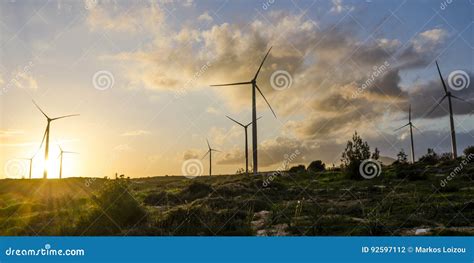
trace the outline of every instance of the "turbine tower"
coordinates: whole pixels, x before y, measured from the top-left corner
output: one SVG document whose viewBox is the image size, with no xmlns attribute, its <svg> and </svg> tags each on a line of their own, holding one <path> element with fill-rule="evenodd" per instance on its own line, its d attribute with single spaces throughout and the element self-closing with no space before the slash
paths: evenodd
<svg viewBox="0 0 474 263">
<path fill-rule="evenodd" d="M 251 122 L 245 125 L 228 116 L 226 116 L 226 117 L 240 126 L 244 128 L 245 138 L 245 159 L 246 171 L 246 175 L 249 175 L 248 170 L 248 134 L 247 130 L 248 126 L 252 124 L 254 122 Z M 255 120 L 262 118 L 260 117 Z"/>
<path fill-rule="evenodd" d="M 58 145 L 58 146 L 60 150 L 60 155 L 59 153 L 58 158 L 60 158 L 60 166 L 59 175 L 59 179 L 62 179 L 63 162 L 63 155 L 66 154 L 78 154 L 77 152 L 65 151 L 62 149 L 60 145 Z"/>
<path fill-rule="evenodd" d="M 254 175 L 257 175 L 258 171 L 258 154 L 257 150 L 258 146 L 257 139 L 257 124 L 256 119 L 257 121 L 256 104 L 256 90 L 259 92 L 269 107 L 276 119 L 276 114 L 258 86 L 257 83 L 257 78 L 260 71 L 264 63 L 272 48 L 271 46 L 270 48 L 264 57 L 254 77 L 249 81 L 243 82 L 229 83 L 225 84 L 211 85 L 212 86 L 225 86 L 242 85 L 246 85 L 250 84 L 252 88 L 252 124 L 253 122 L 252 129 L 252 137 L 253 159 L 253 165 Z"/>
<path fill-rule="evenodd" d="M 417 129 L 418 130 L 412 123 L 411 118 L 411 106 L 410 104 L 409 111 L 409 120 L 408 124 L 405 125 L 395 130 L 395 131 L 402 130 L 400 129 L 407 127 L 405 126 L 409 126 L 410 128 L 411 147 L 412 164 L 413 163 L 415 163 L 414 143 L 413 136 L 413 128 Z"/>
<path fill-rule="evenodd" d="M 32 156 L 31 158 L 19 158 L 20 160 L 24 160 L 29 162 L 29 179 L 33 178 L 32 177 L 32 163 L 35 156 L 36 155 Z"/>
<path fill-rule="evenodd" d="M 35 101 L 33 101 L 34 104 L 42 114 L 46 117 L 47 121 L 47 124 L 43 138 L 43 142 L 45 139 L 46 144 L 45 145 L 45 164 L 43 176 L 43 179 L 47 179 L 48 175 L 48 166 L 49 148 L 49 144 L 50 130 L 51 122 L 57 120 L 64 118 L 76 116 L 79 116 L 79 114 L 66 115 L 58 117 L 52 118 L 51 118 L 37 105 Z"/>
<path fill-rule="evenodd" d="M 436 60 L 436 64 L 439 75 L 440 78 L 445 92 L 445 94 L 437 103 L 433 108 L 427 115 L 427 116 L 433 112 L 441 103 L 444 99 L 448 98 L 449 108 L 450 126 L 451 136 L 452 154 L 452 158 L 455 159 L 457 158 L 457 151 L 456 138 L 454 122 L 453 114 L 452 99 L 455 99 L 469 103 L 469 102 L 454 95 L 449 91 L 448 90 L 445 83 L 442 75 L 437 61 Z"/>
<path fill-rule="evenodd" d="M 209 155 L 209 176 L 212 176 L 212 151 L 218 152 L 222 152 L 221 151 L 214 149 L 212 149 L 210 145 L 208 140 L 206 139 L 207 144 L 208 146 L 208 150 L 202 158 L 203 159 L 205 158 L 208 153 Z"/>
</svg>

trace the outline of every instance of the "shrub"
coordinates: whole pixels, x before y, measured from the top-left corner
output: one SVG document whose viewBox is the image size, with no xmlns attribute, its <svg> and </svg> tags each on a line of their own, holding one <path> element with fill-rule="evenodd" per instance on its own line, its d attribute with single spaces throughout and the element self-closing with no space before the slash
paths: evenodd
<svg viewBox="0 0 474 263">
<path fill-rule="evenodd" d="M 408 163 L 408 157 L 406 153 L 405 153 L 403 149 L 401 149 L 399 153 L 397 155 L 397 163 L 404 164 Z"/>
<path fill-rule="evenodd" d="M 78 234 L 93 235 L 108 235 L 120 233 L 122 229 L 124 229 L 136 226 L 147 221 L 147 213 L 138 202 L 131 194 L 128 180 L 124 179 L 117 179 L 119 180 L 108 181 L 100 191 L 92 197 L 95 203 L 92 209 L 86 216 L 80 219 L 77 229 Z"/>
<path fill-rule="evenodd" d="M 465 148 L 463 152 L 466 157 L 470 155 L 474 155 L 474 146 L 470 146 L 466 148 L 466 150 Z"/>
<path fill-rule="evenodd" d="M 427 174 L 424 170 L 417 168 L 417 166 L 412 164 L 406 163 L 399 163 L 395 165 L 395 173 L 397 178 L 402 179 L 407 179 L 411 181 L 419 180 L 423 180 L 427 179 Z"/>
<path fill-rule="evenodd" d="M 429 148 L 428 148 L 427 152 L 428 153 L 420 157 L 419 161 L 426 164 L 430 164 L 432 165 L 437 163 L 439 158 L 437 154 L 433 149 Z"/>
<path fill-rule="evenodd" d="M 305 171 L 306 169 L 304 165 L 296 165 L 298 166 L 294 166 L 289 169 L 289 172 L 292 173 L 300 173 Z"/>
<path fill-rule="evenodd" d="M 359 136 L 356 131 L 352 138 L 352 141 L 348 141 L 345 150 L 342 155 L 341 162 L 347 176 L 351 179 L 363 179 L 359 172 L 359 167 L 362 162 L 367 159 L 371 158 L 370 148 L 367 142 L 364 142 L 360 136 Z M 379 158 L 379 152 L 377 148 L 376 149 L 372 156 L 375 160 Z"/>
<path fill-rule="evenodd" d="M 213 192 L 213 190 L 211 186 L 205 183 L 194 181 L 185 189 L 179 194 L 180 199 L 182 199 L 187 201 L 191 201 L 208 196 L 208 194 Z"/>
<path fill-rule="evenodd" d="M 325 165 L 321 160 L 318 160 L 311 162 L 307 169 L 309 171 L 307 172 L 314 173 L 321 172 L 325 170 Z"/>
</svg>

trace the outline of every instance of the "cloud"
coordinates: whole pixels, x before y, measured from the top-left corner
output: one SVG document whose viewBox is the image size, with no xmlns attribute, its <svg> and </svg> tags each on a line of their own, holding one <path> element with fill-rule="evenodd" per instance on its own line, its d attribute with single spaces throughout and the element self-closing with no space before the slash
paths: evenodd
<svg viewBox="0 0 474 263">
<path fill-rule="evenodd" d="M 190 150 L 186 150 L 183 154 L 183 161 L 191 159 L 198 159 L 202 157 L 199 153 L 199 150 L 193 149 L 188 149 Z"/>
<path fill-rule="evenodd" d="M 437 28 L 433 29 L 422 32 L 416 37 L 412 40 L 412 43 L 415 50 L 421 53 L 427 51 L 431 51 L 437 48 L 441 44 L 444 42 L 448 34 L 445 30 Z"/>
<path fill-rule="evenodd" d="M 209 28 L 201 29 L 187 23 L 173 30 L 163 25 L 164 30 L 154 32 L 154 40 L 145 47 L 133 52 L 123 52 L 108 57 L 123 62 L 125 74 L 147 89 L 162 92 L 176 92 L 182 89 L 197 89 L 215 83 L 225 83 L 251 80 L 263 56 L 271 44 L 273 48 L 258 77 L 259 85 L 279 116 L 304 116 L 299 119 L 292 119 L 285 126 L 285 132 L 300 140 L 321 141 L 332 137 L 349 138 L 355 128 L 370 135 L 377 135 L 377 131 L 370 126 L 377 125 L 382 127 L 391 121 L 390 117 L 398 117 L 405 112 L 413 91 L 402 86 L 402 76 L 405 71 L 425 68 L 439 52 L 447 34 L 443 29 L 433 28 L 420 33 L 403 47 L 399 39 L 392 39 L 385 37 L 361 41 L 356 24 L 342 23 L 321 28 L 315 22 L 302 14 L 290 13 L 283 11 L 273 11 L 268 14 L 268 21 L 257 18 L 249 22 L 249 26 L 243 29 L 237 24 L 226 23 L 216 24 Z M 216 89 L 216 93 L 233 109 L 248 107 L 248 88 L 244 86 L 230 89 Z M 276 70 L 284 70 L 290 73 L 293 84 L 290 89 L 279 91 L 272 88 L 270 77 Z M 213 144 L 223 145 L 228 135 L 225 129 L 211 128 Z M 256 102 L 259 111 L 267 108 L 260 95 Z M 334 1 L 335 10 L 341 10 L 344 6 L 342 1 Z M 214 112 L 212 108 L 208 108 L 208 112 Z"/>
<path fill-rule="evenodd" d="M 221 114 L 221 111 L 216 108 L 212 106 L 209 106 L 206 110 L 207 113 L 218 115 Z"/>
<path fill-rule="evenodd" d="M 134 150 L 127 144 L 121 144 L 116 146 L 112 149 L 115 151 L 120 152 L 126 152 Z"/>
<path fill-rule="evenodd" d="M 330 12 L 335 13 L 340 13 L 344 11 L 345 10 L 350 11 L 354 10 L 354 7 L 346 5 L 343 5 L 343 1 L 341 0 L 332 0 L 332 2 L 333 6 L 331 7 Z"/>
<path fill-rule="evenodd" d="M 208 12 L 205 12 L 199 16 L 198 19 L 200 21 L 208 22 L 212 22 L 213 20 L 213 19 L 209 14 Z"/>
<path fill-rule="evenodd" d="M 124 132 L 124 133 L 120 135 L 123 136 L 129 136 L 127 137 L 136 136 L 141 136 L 150 134 L 152 132 L 145 130 L 133 130 L 135 131 L 130 131 Z"/>
<path fill-rule="evenodd" d="M 26 132 L 23 130 L 13 130 L 10 129 L 6 130 L 0 130 L 0 137 L 4 137 L 2 138 L 9 137 L 13 137 L 15 136 L 24 134 Z"/>
<path fill-rule="evenodd" d="M 112 3 L 107 3 L 103 5 L 100 4 L 88 9 L 88 13 L 86 22 L 90 29 L 94 31 L 105 30 L 132 33 L 140 33 L 158 30 L 163 21 L 166 13 L 160 8 L 159 4 L 152 2 L 142 2 L 131 7 L 122 3 L 114 2 Z"/>
</svg>

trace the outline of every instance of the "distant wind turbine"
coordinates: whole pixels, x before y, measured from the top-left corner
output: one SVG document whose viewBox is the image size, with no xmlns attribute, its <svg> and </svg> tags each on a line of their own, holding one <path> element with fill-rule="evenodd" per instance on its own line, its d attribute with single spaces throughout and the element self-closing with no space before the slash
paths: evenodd
<svg viewBox="0 0 474 263">
<path fill-rule="evenodd" d="M 409 120 L 408 124 L 405 125 L 395 130 L 395 131 L 402 130 L 400 129 L 407 127 L 405 126 L 409 126 L 410 128 L 411 146 L 411 151 L 412 163 L 415 163 L 414 143 L 413 136 L 413 128 L 417 129 L 418 130 L 412 123 L 411 118 L 411 106 L 410 104 L 409 111 Z"/>
<path fill-rule="evenodd" d="M 258 155 L 257 150 L 258 146 L 257 139 L 257 124 L 256 119 L 257 121 L 256 104 L 256 90 L 259 92 L 269 107 L 276 119 L 276 114 L 258 86 L 257 83 L 257 78 L 260 71 L 264 63 L 272 48 L 271 46 L 270 48 L 264 57 L 254 77 L 250 81 L 233 83 L 213 85 L 210 86 L 226 86 L 239 85 L 243 85 L 252 84 L 252 124 L 253 122 L 252 129 L 252 137 L 253 159 L 253 165 L 254 175 L 257 175 L 258 171 Z"/>
<path fill-rule="evenodd" d="M 77 152 L 65 151 L 62 149 L 60 145 L 58 145 L 58 146 L 60 150 L 60 155 L 59 153 L 58 158 L 60 158 L 60 166 L 59 175 L 59 179 L 62 179 L 63 162 L 63 155 L 66 154 L 78 154 Z"/>
<path fill-rule="evenodd" d="M 245 125 L 228 116 L 226 116 L 227 118 L 244 128 L 245 136 L 245 153 L 246 171 L 246 175 L 250 174 L 248 172 L 248 135 L 247 130 L 248 126 L 252 124 L 254 122 L 251 122 Z M 261 118 L 260 116 L 257 120 Z"/>
<path fill-rule="evenodd" d="M 37 105 L 35 101 L 33 101 L 34 104 L 42 114 L 46 117 L 47 121 L 47 124 L 43 138 L 43 143 L 45 139 L 46 140 L 45 149 L 45 164 L 43 176 L 43 179 L 47 179 L 48 175 L 48 166 L 49 148 L 49 144 L 50 130 L 51 122 L 59 119 L 76 116 L 79 116 L 79 114 L 75 114 L 62 116 L 53 118 L 51 118 Z"/>
<path fill-rule="evenodd" d="M 454 122 L 453 114 L 452 99 L 452 98 L 469 103 L 469 102 L 463 99 L 451 94 L 451 93 L 447 88 L 442 75 L 437 61 L 436 60 L 436 64 L 439 75 L 440 78 L 445 92 L 445 94 L 437 103 L 433 108 L 427 115 L 427 116 L 431 114 L 441 103 L 444 99 L 448 98 L 449 107 L 450 123 L 451 138 L 452 150 L 452 158 L 455 159 L 457 158 L 457 151 L 456 138 Z"/>
<path fill-rule="evenodd" d="M 221 152 L 221 151 L 214 149 L 212 149 L 210 145 L 208 140 L 206 139 L 207 144 L 208 146 L 208 150 L 204 156 L 201 158 L 204 159 L 208 153 L 209 155 L 209 176 L 212 176 L 212 153 L 213 151 L 217 152 Z"/>
<path fill-rule="evenodd" d="M 32 177 L 32 163 L 35 156 L 36 155 L 32 156 L 31 158 L 17 158 L 20 160 L 24 160 L 29 162 L 29 179 L 33 178 Z"/>
</svg>

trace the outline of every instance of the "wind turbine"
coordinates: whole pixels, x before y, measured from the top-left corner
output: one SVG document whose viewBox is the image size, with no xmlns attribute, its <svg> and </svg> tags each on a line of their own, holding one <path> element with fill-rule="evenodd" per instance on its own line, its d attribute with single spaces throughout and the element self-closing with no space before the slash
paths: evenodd
<svg viewBox="0 0 474 263">
<path fill-rule="evenodd" d="M 52 118 L 51 118 L 37 105 L 35 101 L 33 101 L 34 104 L 42 114 L 46 117 L 47 121 L 47 124 L 43 138 L 43 141 L 46 140 L 45 149 L 45 164 L 43 176 L 43 179 L 47 179 L 48 175 L 48 166 L 49 146 L 49 142 L 50 130 L 51 122 L 59 119 L 76 116 L 79 116 L 79 114 L 66 115 L 58 117 Z"/>
<path fill-rule="evenodd" d="M 257 83 L 257 78 L 260 71 L 266 59 L 272 48 L 271 46 L 270 48 L 264 57 L 254 77 L 249 81 L 243 82 L 229 83 L 225 84 L 211 85 L 212 86 L 225 86 L 242 85 L 246 85 L 251 84 L 252 90 L 252 135 L 253 160 L 253 165 L 254 175 L 257 175 L 258 171 L 257 137 L 257 124 L 256 119 L 257 121 L 256 104 L 256 90 L 259 92 L 269 107 L 276 119 L 276 114 L 258 86 Z"/>
<path fill-rule="evenodd" d="M 62 179 L 63 162 L 63 155 L 66 154 L 78 154 L 77 152 L 65 151 L 62 149 L 60 145 L 58 145 L 58 146 L 60 150 L 60 155 L 59 153 L 58 158 L 60 158 L 60 166 L 59 175 L 59 179 Z"/>
<path fill-rule="evenodd" d="M 34 154 L 31 158 L 17 158 L 20 160 L 24 160 L 29 162 L 29 179 L 33 178 L 32 177 L 32 163 L 35 156 Z"/>
<path fill-rule="evenodd" d="M 205 158 L 208 153 L 209 155 L 209 176 L 212 176 L 212 151 L 218 152 L 222 152 L 221 151 L 214 149 L 212 149 L 210 145 L 208 140 L 206 139 L 207 144 L 208 146 L 208 150 L 202 158 L 203 159 Z"/>
<path fill-rule="evenodd" d="M 418 130 L 412 123 L 411 118 L 411 106 L 410 104 L 409 111 L 409 120 L 408 124 L 405 125 L 395 130 L 395 131 L 402 130 L 400 129 L 407 127 L 405 126 L 409 126 L 410 128 L 411 145 L 411 149 L 412 163 L 415 163 L 414 143 L 413 136 L 413 128 L 417 129 Z"/>
<path fill-rule="evenodd" d="M 226 116 L 227 118 L 244 128 L 245 134 L 245 153 L 246 171 L 246 175 L 248 175 L 248 135 L 247 130 L 248 126 L 252 124 L 254 122 L 251 122 L 245 125 L 228 116 Z M 257 120 L 261 118 L 260 116 Z"/>
<path fill-rule="evenodd" d="M 427 116 L 433 112 L 441 103 L 444 99 L 448 98 L 449 107 L 450 123 L 451 138 L 452 150 L 452 158 L 455 159 L 457 158 L 457 152 L 456 139 L 454 122 L 453 113 L 452 102 L 452 98 L 460 100 L 460 101 L 469 102 L 456 96 L 451 94 L 451 93 L 447 88 L 442 75 L 437 61 L 436 60 L 436 64 L 439 75 L 440 78 L 445 92 L 445 94 L 437 103 L 433 108 L 427 115 Z"/>
</svg>

